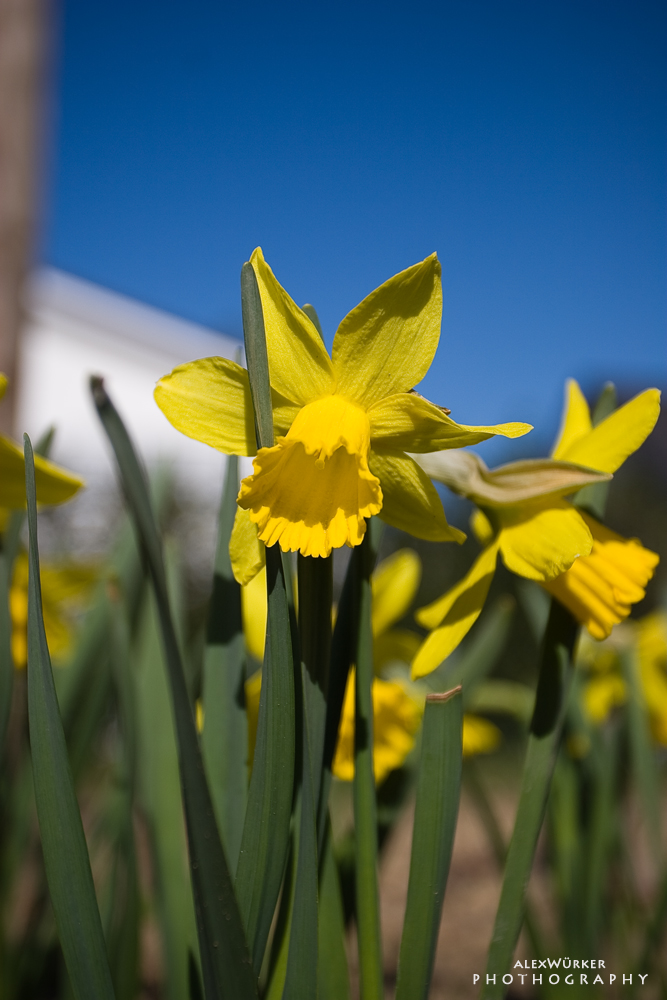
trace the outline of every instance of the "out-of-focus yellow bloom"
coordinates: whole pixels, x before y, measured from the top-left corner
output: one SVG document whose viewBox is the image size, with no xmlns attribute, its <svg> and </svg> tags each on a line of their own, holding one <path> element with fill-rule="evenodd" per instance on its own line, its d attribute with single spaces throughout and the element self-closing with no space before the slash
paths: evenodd
<svg viewBox="0 0 667 1000">
<path fill-rule="evenodd" d="M 616 642 L 613 638 L 595 643 L 584 634 L 579 650 L 578 663 L 588 676 L 583 688 L 583 707 L 593 723 L 598 725 L 605 721 L 614 708 L 626 704 L 628 692 L 620 661 L 620 650 L 634 644 L 637 660 L 640 685 L 654 740 L 667 747 L 667 616 L 662 612 L 654 612 L 638 620 L 621 625 Z"/>
<path fill-rule="evenodd" d="M 26 502 L 24 453 L 22 447 L 3 435 L 0 435 L 0 508 L 20 509 L 24 507 Z M 83 480 L 40 456 L 34 455 L 36 497 L 38 502 L 48 504 L 59 504 L 71 498 L 83 485 Z M 4 394 L 7 386 L 7 378 L 0 372 L 0 400 Z"/>
<path fill-rule="evenodd" d="M 658 559 L 635 540 L 626 541 L 571 505 L 564 497 L 583 486 L 607 479 L 651 432 L 659 414 L 659 391 L 648 389 L 593 427 L 585 398 L 575 380 L 569 380 L 562 427 L 551 459 L 516 462 L 490 471 L 476 455 L 466 452 L 419 457 L 422 468 L 457 492 L 472 499 L 480 509 L 474 515 L 472 526 L 485 547 L 465 578 L 443 596 L 415 615 L 422 626 L 432 630 L 413 661 L 413 678 L 431 672 L 454 650 L 480 614 L 493 577 L 499 551 L 509 569 L 521 576 L 538 581 L 566 605 L 597 639 L 608 635 L 614 623 L 628 615 L 631 604 L 641 599 Z"/>
<path fill-rule="evenodd" d="M 473 428 L 456 424 L 445 411 L 412 391 L 428 371 L 438 345 L 442 304 L 440 266 L 435 255 L 396 275 L 373 292 L 343 319 L 334 338 L 331 358 L 311 318 L 297 306 L 277 281 L 258 248 L 250 258 L 259 284 L 264 317 L 277 444 L 257 451 L 247 371 L 223 358 L 208 358 L 180 366 L 158 383 L 154 398 L 177 429 L 228 454 L 255 455 L 254 474 L 242 482 L 238 502 L 258 527 L 260 542 L 313 556 L 327 556 L 334 547 L 359 545 L 364 535 L 366 519 L 375 513 L 391 524 L 424 539 L 462 541 L 462 533 L 448 525 L 437 493 L 426 475 L 406 452 L 424 452 L 473 444 L 496 434 L 517 437 L 531 428 L 522 423 Z"/>
<path fill-rule="evenodd" d="M 655 612 L 639 620 L 636 625 L 637 633 L 637 651 L 640 675 L 647 709 L 654 738 L 663 746 L 667 746 L 667 616 L 661 612 Z"/>
<path fill-rule="evenodd" d="M 467 713 L 463 717 L 463 757 L 493 752 L 499 745 L 502 739 L 500 730 L 492 723 L 483 717 Z"/>
<path fill-rule="evenodd" d="M 73 632 L 73 614 L 84 602 L 98 574 L 96 569 L 85 566 L 66 565 L 61 567 L 43 566 L 40 572 L 43 617 L 48 647 L 53 658 L 65 656 L 70 649 Z M 14 665 L 20 669 L 26 667 L 27 659 L 28 579 L 29 574 L 27 553 L 22 552 L 16 557 L 9 599 L 12 627 L 11 646 Z"/>
<path fill-rule="evenodd" d="M 372 687 L 373 709 L 373 761 L 376 784 L 380 784 L 391 771 L 401 766 L 412 749 L 423 711 L 423 704 L 409 693 L 406 685 L 398 681 L 387 681 L 375 676 Z M 355 700 L 354 670 L 350 670 L 348 678 L 333 769 L 333 774 L 341 780 L 350 781 L 354 778 L 354 746 Z"/>
</svg>

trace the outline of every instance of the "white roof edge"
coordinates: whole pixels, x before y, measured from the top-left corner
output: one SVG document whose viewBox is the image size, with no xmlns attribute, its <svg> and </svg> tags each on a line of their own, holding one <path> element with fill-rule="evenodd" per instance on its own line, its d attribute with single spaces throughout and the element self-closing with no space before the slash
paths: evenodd
<svg viewBox="0 0 667 1000">
<path fill-rule="evenodd" d="M 36 320 L 40 313 L 56 313 L 134 343 L 174 353 L 182 353 L 185 345 L 190 349 L 192 358 L 219 355 L 231 358 L 242 345 L 238 339 L 176 316 L 119 293 L 104 288 L 84 279 L 51 267 L 39 267 L 31 276 L 28 289 L 27 306 L 30 317 Z"/>
</svg>

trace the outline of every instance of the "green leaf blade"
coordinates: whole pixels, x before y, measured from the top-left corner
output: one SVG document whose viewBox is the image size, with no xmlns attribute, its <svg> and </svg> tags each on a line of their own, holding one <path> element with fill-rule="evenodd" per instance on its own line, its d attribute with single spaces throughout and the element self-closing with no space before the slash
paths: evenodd
<svg viewBox="0 0 667 1000">
<path fill-rule="evenodd" d="M 127 502 L 145 551 L 156 598 L 179 750 L 179 763 L 184 804 L 205 991 L 207 999 L 249 1000 L 257 996 L 257 980 L 252 968 L 242 921 L 226 859 L 215 820 L 214 810 L 205 775 L 192 709 L 190 705 L 179 645 L 171 616 L 161 544 L 141 466 L 123 423 L 106 392 L 101 379 L 93 378 L 91 387 L 98 414 L 114 449 Z"/>
<path fill-rule="evenodd" d="M 92 996 L 104 1000 L 113 1000 L 114 994 L 86 842 L 75 792 L 55 690 L 41 612 L 41 589 L 40 585 L 33 452 L 27 435 L 25 441 L 26 485 L 28 501 L 29 539 L 28 684 L 28 708 L 35 795 L 47 878 L 61 944 L 72 988 L 77 1000 L 88 1000 Z"/>
<path fill-rule="evenodd" d="M 202 753 L 219 829 L 231 871 L 236 871 L 241 844 L 247 800 L 248 780 L 248 732 L 245 699 L 245 651 L 241 607 L 241 588 L 234 578 L 229 554 L 229 544 L 235 516 L 238 487 L 238 458 L 229 455 L 219 516 L 218 540 L 215 559 L 213 588 L 210 602 L 206 646 L 204 658 L 202 702 L 204 711 L 204 728 L 202 734 Z"/>
<path fill-rule="evenodd" d="M 424 1000 L 428 997 L 446 885 L 450 864 L 459 805 L 462 763 L 462 705 L 461 688 L 443 694 L 427 696 L 422 731 L 422 743 L 415 813 L 407 904 L 399 960 L 396 1000 Z"/>
</svg>

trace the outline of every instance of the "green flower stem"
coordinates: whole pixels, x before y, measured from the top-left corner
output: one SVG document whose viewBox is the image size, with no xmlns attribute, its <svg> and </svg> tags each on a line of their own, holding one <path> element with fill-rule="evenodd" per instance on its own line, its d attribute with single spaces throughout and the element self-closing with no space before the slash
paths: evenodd
<svg viewBox="0 0 667 1000">
<path fill-rule="evenodd" d="M 353 789 L 355 832 L 356 905 L 361 1000 L 382 1000 L 384 994 L 377 866 L 378 856 L 376 795 L 373 759 L 373 714 L 372 685 L 374 673 L 371 621 L 371 576 L 375 555 L 372 549 L 369 531 L 356 551 L 357 627 L 355 684 L 355 734 L 354 741 L 355 769 Z"/>
<path fill-rule="evenodd" d="M 326 715 L 331 635 L 331 611 L 333 576 L 333 559 L 298 556 L 299 624 L 301 658 L 302 720 L 301 730 L 302 742 L 300 785 L 301 789 L 300 828 L 298 843 L 295 892 L 290 931 L 290 940 L 283 1000 L 308 1000 L 317 994 L 318 956 L 318 861 L 316 823 L 316 807 L 320 788 Z"/>
<path fill-rule="evenodd" d="M 312 767 L 313 794 L 317 803 L 320 791 L 326 720 L 332 633 L 331 618 L 333 583 L 333 558 L 305 557 L 299 554 L 298 561 L 299 624 L 302 672 L 304 714 L 308 721 Z"/>
<path fill-rule="evenodd" d="M 421 754 L 415 811 L 407 903 L 400 951 L 396 1000 L 427 1000 L 429 992 L 441 915 L 450 864 L 459 805 L 462 759 L 462 700 L 460 687 L 446 693 L 427 695 L 422 731 Z"/>
<path fill-rule="evenodd" d="M 219 517 L 218 538 L 208 619 L 206 647 L 204 656 L 202 701 L 204 712 L 204 727 L 202 735 L 202 751 L 217 821 L 231 871 L 235 873 L 240 850 L 247 799 L 248 775 L 248 738 L 245 699 L 245 651 L 241 609 L 241 588 L 234 578 L 229 554 L 229 542 L 235 517 L 238 488 L 238 457 L 229 456 Z"/>
<path fill-rule="evenodd" d="M 572 671 L 572 654 L 578 630 L 577 623 L 568 611 L 557 602 L 552 600 L 545 636 L 534 711 L 524 767 L 520 797 L 514 828 L 508 851 L 502 888 L 488 957 L 485 983 L 482 994 L 483 1000 L 500 1000 L 505 991 L 501 977 L 509 971 L 524 917 L 524 901 L 539 834 L 543 821 L 563 724 Z"/>
<path fill-rule="evenodd" d="M 114 993 L 85 837 L 73 782 L 54 684 L 43 621 L 38 548 L 33 450 L 26 434 L 25 439 L 25 462 L 29 531 L 28 684 L 28 710 L 35 797 L 48 885 L 63 953 L 75 1000 L 88 1000 L 92 996 L 101 1000 L 114 1000 Z"/>
</svg>

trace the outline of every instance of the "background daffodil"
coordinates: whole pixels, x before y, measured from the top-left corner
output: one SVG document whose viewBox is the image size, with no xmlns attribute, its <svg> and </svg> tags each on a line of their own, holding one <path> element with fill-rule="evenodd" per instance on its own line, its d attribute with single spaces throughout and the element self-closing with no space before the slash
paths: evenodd
<svg viewBox="0 0 667 1000">
<path fill-rule="evenodd" d="M 494 574 L 499 551 L 509 569 L 521 576 L 538 581 L 572 611 L 596 638 L 602 638 L 629 613 L 631 604 L 641 599 L 659 558 L 634 540 L 626 541 L 564 499 L 582 487 L 606 480 L 641 445 L 655 425 L 659 411 L 659 391 L 648 389 L 593 427 L 587 402 L 575 380 L 569 380 L 566 390 L 566 405 L 561 428 L 551 459 L 519 461 L 489 471 L 479 457 L 469 452 L 418 457 L 421 465 L 429 474 L 479 506 L 473 518 L 473 528 L 485 547 L 464 579 L 435 602 L 416 613 L 417 621 L 432 630 L 413 661 L 413 677 L 433 671 L 456 647 L 480 614 Z"/>
<path fill-rule="evenodd" d="M 23 448 L 4 435 L 0 435 L 0 508 L 20 509 L 24 507 L 26 502 L 25 485 L 25 472 Z M 35 454 L 35 481 L 37 501 L 46 504 L 59 504 L 71 498 L 83 485 L 83 480 L 42 457 Z M 4 394 L 7 386 L 7 378 L 0 372 L 0 400 Z"/>
<path fill-rule="evenodd" d="M 376 513 L 392 525 L 423 539 L 463 541 L 463 533 L 448 526 L 437 491 L 407 451 L 419 453 L 471 445 L 498 433 L 512 438 L 528 432 L 529 425 L 516 423 L 476 427 L 456 424 L 445 411 L 411 390 L 425 377 L 439 341 L 442 303 L 440 265 L 435 255 L 394 276 L 373 292 L 344 318 L 335 334 L 331 358 L 314 323 L 279 284 L 258 248 L 251 258 L 259 286 L 265 323 L 276 445 L 257 451 L 247 371 L 232 361 L 210 357 L 181 366 L 158 382 L 154 398 L 174 427 L 229 454 L 255 455 L 254 474 L 242 482 L 238 502 L 258 528 L 261 542 L 312 556 L 327 556 L 334 547 L 359 545 L 365 531 L 365 520 Z"/>
<path fill-rule="evenodd" d="M 56 659 L 65 655 L 69 651 L 74 631 L 74 617 L 84 604 L 98 575 L 97 567 L 66 564 L 59 566 L 42 566 L 40 572 L 43 618 L 50 655 Z M 15 560 L 9 598 L 12 630 L 11 647 L 14 666 L 19 669 L 25 668 L 27 660 L 28 581 L 29 577 L 27 553 L 21 551 Z"/>
</svg>

